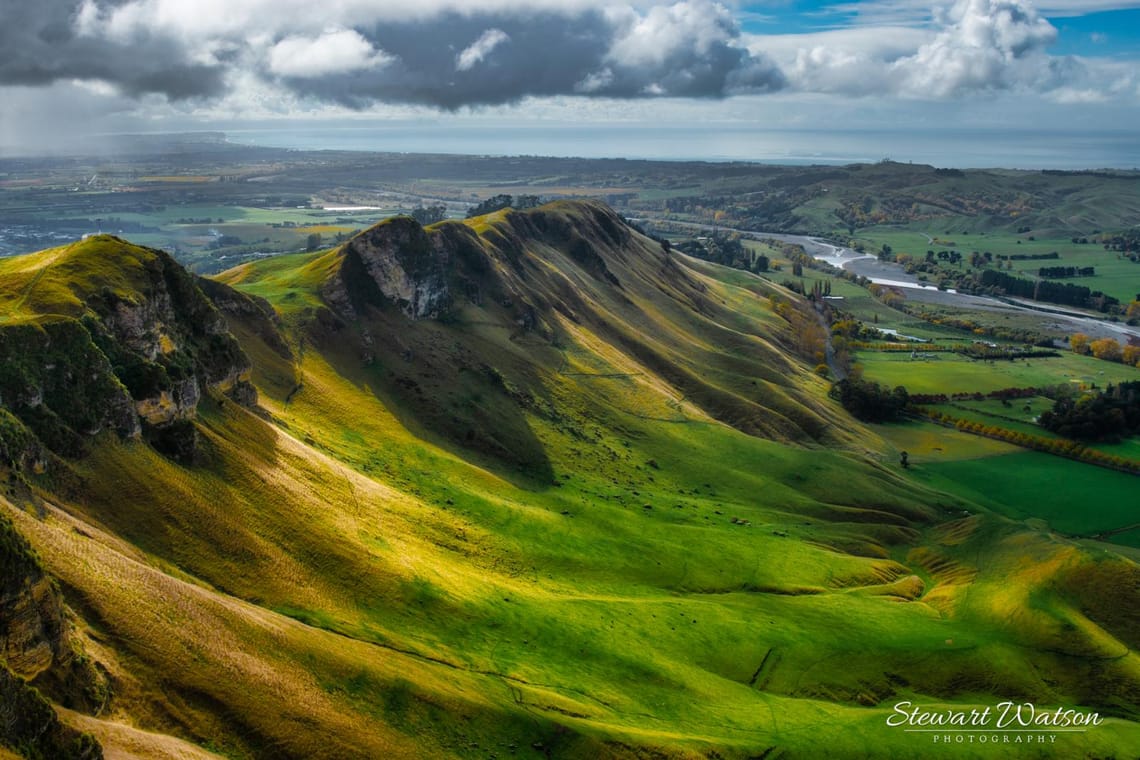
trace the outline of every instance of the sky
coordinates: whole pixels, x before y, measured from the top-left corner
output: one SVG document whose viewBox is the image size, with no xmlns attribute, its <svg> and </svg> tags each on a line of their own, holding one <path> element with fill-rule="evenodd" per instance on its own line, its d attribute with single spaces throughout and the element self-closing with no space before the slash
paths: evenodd
<svg viewBox="0 0 1140 760">
<path fill-rule="evenodd" d="M 1138 166 L 1140 156 L 1140 0 L 771 0 L 765 3 L 700 0 L 73 0 L 0 0 L 0 155 L 68 149 L 86 136 L 113 133 L 224 130 L 238 140 L 301 147 L 362 147 L 466 152 L 685 158 L 916 160 L 952 165 Z"/>
</svg>

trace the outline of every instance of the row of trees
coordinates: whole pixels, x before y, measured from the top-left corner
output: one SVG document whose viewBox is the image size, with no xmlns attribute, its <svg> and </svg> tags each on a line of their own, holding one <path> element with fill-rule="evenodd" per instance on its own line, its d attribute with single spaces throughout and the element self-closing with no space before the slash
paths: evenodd
<svg viewBox="0 0 1140 760">
<path fill-rule="evenodd" d="M 972 251 L 966 259 L 958 250 L 926 250 L 925 259 L 908 253 L 897 253 L 885 243 L 878 253 L 878 259 L 898 263 L 909 273 L 934 282 L 941 288 L 954 288 L 966 293 L 984 293 L 992 295 L 1013 295 L 1034 300 L 1093 309 L 1106 313 L 1118 314 L 1126 310 L 1117 298 L 1089 288 L 1068 283 L 1050 282 L 1049 280 L 1096 276 L 1094 266 L 1054 266 L 1038 267 L 1036 280 L 1022 278 L 1000 270 L 1013 269 L 1013 261 L 1032 260 L 1057 260 L 1061 255 L 1056 251 L 1040 254 L 1000 254 L 996 256 L 990 252 Z M 1140 320 L 1140 306 L 1135 315 L 1128 318 Z M 964 269 L 957 268 L 964 261 L 970 265 Z"/>
<path fill-rule="evenodd" d="M 488 214 L 507 208 L 522 210 L 536 207 L 541 205 L 541 199 L 536 195 L 521 195 L 516 198 L 508 194 L 499 194 L 485 200 L 471 207 L 466 214 L 467 219 Z"/>
<path fill-rule="evenodd" d="M 1120 233 L 1103 235 L 1101 239 L 1105 250 L 1112 250 L 1121 252 L 1127 254 L 1134 254 L 1140 252 L 1140 232 L 1136 231 L 1130 231 Z M 1129 258 L 1136 261 L 1135 257 L 1130 255 Z"/>
<path fill-rule="evenodd" d="M 764 256 L 763 269 L 757 269 L 757 256 L 743 245 L 739 235 L 715 234 L 705 238 L 684 240 L 676 243 L 674 247 L 691 256 L 726 266 L 749 271 L 767 271 L 769 260 Z"/>
<path fill-rule="evenodd" d="M 1140 346 L 1131 344 L 1121 345 L 1117 340 L 1110 338 L 1105 338 L 1094 340 L 1086 334 L 1078 333 L 1071 336 L 1069 341 L 1071 350 L 1075 353 L 1092 356 L 1096 358 L 1108 361 L 1119 362 L 1129 366 L 1140 366 Z"/>
<path fill-rule="evenodd" d="M 910 402 L 917 405 L 936 404 L 944 404 L 953 401 L 982 401 L 990 399 L 1006 400 L 1024 398 L 1033 398 L 1050 392 L 1048 388 L 1025 387 L 1012 387 L 993 391 L 986 394 L 979 392 L 961 392 L 949 394 L 942 393 L 932 394 L 915 394 L 910 396 Z"/>
<path fill-rule="evenodd" d="M 1059 253 L 1055 251 L 1047 253 L 1039 254 L 998 254 L 997 258 L 1002 261 L 1051 260 L 1055 260 L 1060 258 Z"/>
<path fill-rule="evenodd" d="M 1034 300 L 1079 307 L 1089 307 L 1106 313 L 1113 305 L 1119 306 L 1119 300 L 1098 291 L 1093 291 L 1088 287 L 1064 283 L 1028 280 L 990 269 L 985 269 L 980 274 L 979 283 L 982 288 L 998 290 L 1008 295 L 1017 296 Z"/>
<path fill-rule="evenodd" d="M 1053 266 L 1055 267 L 1040 267 L 1038 270 L 1038 276 L 1042 278 L 1058 279 L 1089 276 L 1095 276 L 1095 267 Z"/>
<path fill-rule="evenodd" d="M 737 233 L 715 233 L 707 237 L 685 240 L 675 243 L 674 247 L 689 255 L 716 263 L 755 273 L 764 273 L 778 268 L 769 256 L 744 246 L 741 236 Z M 792 274 L 797 277 L 803 276 L 804 269 L 829 269 L 829 265 L 818 261 L 806 253 L 801 246 L 772 239 L 763 239 L 762 242 L 792 264 Z"/>
<path fill-rule="evenodd" d="M 959 431 L 1003 441 L 1019 446 L 1100 466 L 1135 473 L 1140 472 L 1140 462 L 1120 456 L 1089 448 L 1077 441 L 1039 436 L 1035 436 L 980 422 L 956 418 L 934 409 L 915 409 L 916 413 L 922 414 L 938 424 L 955 428 Z"/>
<path fill-rule="evenodd" d="M 1058 352 L 1050 349 L 990 344 L 975 342 L 968 345 L 958 346 L 953 349 L 955 353 L 972 358 L 991 362 L 998 360 L 1012 361 L 1018 359 L 1041 358 L 1051 358 L 1061 356 Z"/>
<path fill-rule="evenodd" d="M 418 207 L 411 212 L 411 216 L 422 226 L 426 226 L 440 222 L 446 219 L 447 215 L 447 209 L 445 205 L 438 204 L 425 207 Z"/>
</svg>

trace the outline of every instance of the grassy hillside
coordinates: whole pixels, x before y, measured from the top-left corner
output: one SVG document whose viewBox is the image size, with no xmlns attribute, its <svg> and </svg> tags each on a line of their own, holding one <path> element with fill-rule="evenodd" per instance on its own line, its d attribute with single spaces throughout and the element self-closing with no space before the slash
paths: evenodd
<svg viewBox="0 0 1140 760">
<path fill-rule="evenodd" d="M 685 189 L 667 198 L 645 193 L 634 203 L 648 211 L 668 211 L 683 217 L 718 212 L 718 220 L 735 227 L 820 233 L 842 230 L 851 233 L 873 226 L 900 226 L 916 238 L 924 232 L 936 236 L 980 234 L 1011 235 L 1030 233 L 1040 238 L 1065 238 L 1119 231 L 1133 227 L 1140 204 L 1140 175 L 1130 171 L 1080 172 L 979 169 L 960 170 L 885 161 L 874 164 L 854 164 L 838 167 L 750 167 L 687 183 Z"/>
<path fill-rule="evenodd" d="M 418 230 L 402 221 L 379 226 L 341 248 L 247 264 L 218 280 L 273 305 L 279 324 L 229 298 L 223 312 L 251 366 L 260 406 L 254 410 L 208 393 L 194 416 L 200 456 L 180 464 L 141 441 L 101 433 L 87 455 L 28 478 L 42 501 L 38 511 L 2 503 L 78 613 L 90 650 L 116 686 L 106 714 L 64 717 L 112 750 L 158 757 L 193 745 L 227 757 L 814 757 L 906 757 L 927 753 L 930 738 L 885 725 L 896 701 L 963 707 L 1011 699 L 1094 709 L 1108 720 L 1088 733 L 1059 734 L 1054 746 L 1026 748 L 1024 757 L 1125 755 L 1140 744 L 1140 660 L 1135 652 L 1136 566 L 1130 561 L 1000 517 L 971 500 L 931 488 L 894 467 L 896 448 L 827 399 L 827 385 L 793 351 L 797 337 L 767 296 L 791 294 L 750 275 L 688 260 L 633 232 L 602 205 L 565 203 Z M 9 312 L 35 322 L 47 311 L 26 298 Z M 946 756 L 989 756 L 992 747 L 946 746 Z"/>
</svg>

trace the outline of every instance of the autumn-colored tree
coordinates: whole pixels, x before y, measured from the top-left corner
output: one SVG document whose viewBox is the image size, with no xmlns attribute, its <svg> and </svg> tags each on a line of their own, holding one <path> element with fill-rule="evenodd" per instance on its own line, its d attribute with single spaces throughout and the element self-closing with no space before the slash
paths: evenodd
<svg viewBox="0 0 1140 760">
<path fill-rule="evenodd" d="M 1111 361 L 1120 361 L 1122 356 L 1121 346 L 1117 340 L 1110 338 L 1104 338 L 1090 342 L 1089 347 L 1093 356 L 1099 359 Z"/>
<path fill-rule="evenodd" d="M 851 319 L 847 319 L 834 322 L 831 327 L 833 335 L 842 335 L 848 337 L 856 337 L 860 331 L 861 325 L 857 320 Z"/>
<path fill-rule="evenodd" d="M 1089 344 L 1091 340 L 1090 336 L 1082 333 L 1076 333 L 1070 337 L 1070 347 L 1073 352 L 1080 354 L 1089 354 Z"/>
<path fill-rule="evenodd" d="M 1122 347 L 1122 362 L 1127 365 L 1140 366 L 1140 345 L 1134 345 L 1130 344 Z"/>
</svg>

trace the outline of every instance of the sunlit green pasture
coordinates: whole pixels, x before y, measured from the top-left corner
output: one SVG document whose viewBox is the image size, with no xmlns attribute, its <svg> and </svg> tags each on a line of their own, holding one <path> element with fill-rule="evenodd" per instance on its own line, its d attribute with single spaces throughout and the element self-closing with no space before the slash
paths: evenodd
<svg viewBox="0 0 1140 760">
<path fill-rule="evenodd" d="M 866 378 L 893 387 L 903 385 L 909 392 L 918 394 L 988 392 L 1005 388 L 1044 387 L 1068 384 L 1076 389 L 1140 379 L 1140 369 L 1062 351 L 1060 356 L 1009 361 L 982 361 L 951 353 L 938 354 L 938 359 L 911 359 L 909 353 L 890 353 L 865 351 L 858 354 L 858 362 L 863 366 Z"/>
</svg>

